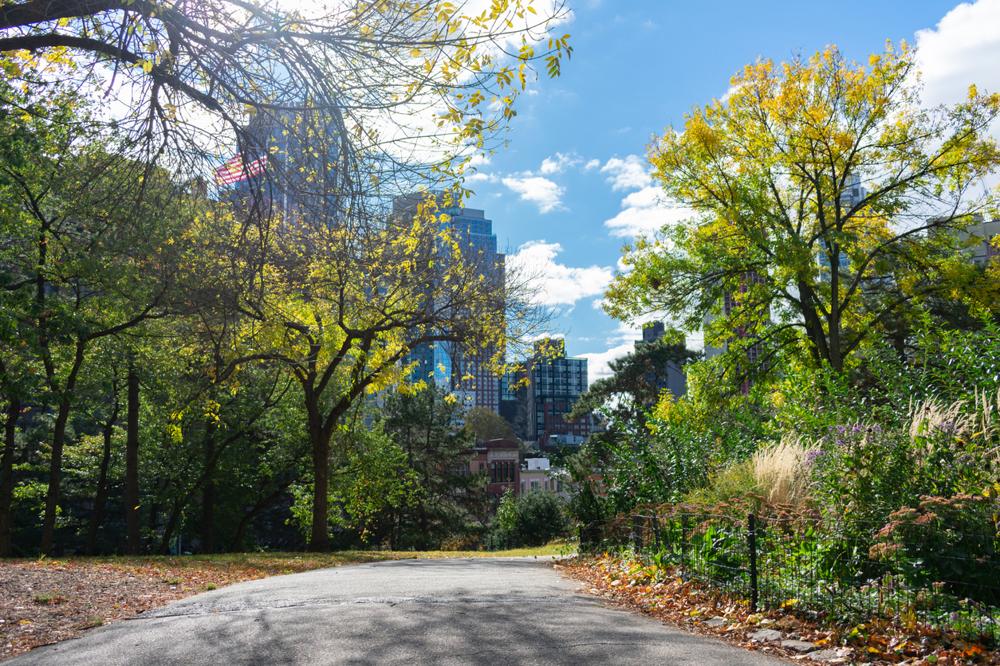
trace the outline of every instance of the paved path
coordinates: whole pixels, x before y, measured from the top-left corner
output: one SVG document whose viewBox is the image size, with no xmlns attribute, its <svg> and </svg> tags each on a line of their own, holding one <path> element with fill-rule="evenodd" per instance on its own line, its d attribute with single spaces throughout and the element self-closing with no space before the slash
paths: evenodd
<svg viewBox="0 0 1000 666">
<path fill-rule="evenodd" d="M 449 664 L 687 664 L 702 666 L 739 664 L 772 665 L 786 663 L 662 625 L 654 620 L 605 606 L 578 591 L 579 585 L 560 576 L 546 561 L 527 559 L 404 560 L 334 568 L 243 583 L 184 599 L 136 618 L 90 631 L 84 637 L 35 650 L 9 662 L 16 665 L 51 664 L 62 666 L 120 664 L 136 665 L 171 664 L 226 666 L 235 664 Z"/>
</svg>

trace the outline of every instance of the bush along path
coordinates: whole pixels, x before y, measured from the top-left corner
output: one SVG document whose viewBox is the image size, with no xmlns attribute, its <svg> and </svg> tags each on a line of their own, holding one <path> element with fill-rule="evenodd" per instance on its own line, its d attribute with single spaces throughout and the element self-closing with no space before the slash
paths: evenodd
<svg viewBox="0 0 1000 666">
<path fill-rule="evenodd" d="M 587 583 L 592 594 L 698 632 L 718 635 L 744 646 L 807 661 L 832 663 L 911 664 L 999 664 L 997 610 L 991 603 L 995 583 L 959 586 L 954 580 L 920 586 L 905 574 L 898 561 L 880 561 L 881 567 L 862 571 L 858 561 L 851 564 L 845 553 L 859 550 L 846 538 L 836 553 L 816 544 L 817 525 L 804 516 L 768 516 L 765 520 L 754 514 L 689 512 L 675 506 L 653 507 L 603 526 L 603 554 L 586 556 L 559 564 L 565 573 Z M 909 515 L 898 517 L 896 530 L 908 525 Z M 920 568 L 930 571 L 935 563 L 929 555 Z M 878 535 L 885 541 L 891 530 L 883 529 Z"/>
<path fill-rule="evenodd" d="M 924 627 L 906 628 L 892 621 L 877 619 L 847 627 L 827 621 L 819 615 L 799 612 L 794 599 L 782 607 L 753 613 L 747 600 L 734 598 L 684 575 L 676 568 L 662 568 L 632 556 L 606 554 L 580 557 L 556 565 L 563 573 L 588 585 L 588 591 L 613 603 L 657 618 L 700 634 L 716 636 L 745 647 L 812 663 L 849 664 L 1000 664 L 1000 655 L 981 643 L 961 637 L 954 631 L 931 630 Z"/>
</svg>

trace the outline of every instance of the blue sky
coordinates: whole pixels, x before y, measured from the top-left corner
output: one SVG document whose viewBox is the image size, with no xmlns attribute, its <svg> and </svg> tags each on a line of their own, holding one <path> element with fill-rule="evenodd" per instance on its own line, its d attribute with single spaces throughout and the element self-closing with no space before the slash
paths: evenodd
<svg viewBox="0 0 1000 666">
<path fill-rule="evenodd" d="M 477 192 L 468 206 L 486 209 L 503 248 L 543 277 L 539 298 L 558 312 L 548 329 L 567 338 L 567 352 L 591 359 L 591 379 L 604 373 L 608 360 L 629 350 L 637 328 L 610 319 L 594 305 L 616 267 L 622 243 L 641 232 L 676 219 L 681 214 L 657 201 L 657 191 L 646 171 L 644 152 L 653 135 L 672 125 L 679 126 L 687 110 L 725 94 L 731 76 L 744 65 L 761 57 L 782 61 L 799 54 L 808 55 L 830 44 L 837 44 L 847 56 L 861 60 L 884 47 L 886 38 L 914 43 L 925 70 L 925 100 L 935 103 L 960 97 L 971 81 L 988 90 L 1000 89 L 1000 0 L 983 0 L 970 4 L 931 0 L 877 0 L 824 3 L 801 1 L 733 0 L 721 2 L 675 2 L 663 0 L 575 0 L 572 19 L 554 31 L 571 33 L 574 54 L 558 80 L 540 79 L 523 101 L 506 149 L 498 150 L 469 185 Z"/>
</svg>

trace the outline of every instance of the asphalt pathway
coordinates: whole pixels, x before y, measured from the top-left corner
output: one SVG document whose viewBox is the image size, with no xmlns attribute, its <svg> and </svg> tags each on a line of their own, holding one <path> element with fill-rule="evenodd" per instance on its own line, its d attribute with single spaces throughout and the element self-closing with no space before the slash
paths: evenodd
<svg viewBox="0 0 1000 666">
<path fill-rule="evenodd" d="M 607 606 L 580 591 L 580 585 L 559 575 L 546 560 L 527 558 L 491 559 L 404 560 L 334 568 L 247 582 L 191 597 L 134 618 L 91 631 L 80 638 L 37 649 L 8 662 L 13 665 L 52 664 L 61 666 L 182 664 L 186 665 L 385 664 L 607 664 L 776 665 L 784 662 L 665 626 L 654 620 Z"/>
</svg>

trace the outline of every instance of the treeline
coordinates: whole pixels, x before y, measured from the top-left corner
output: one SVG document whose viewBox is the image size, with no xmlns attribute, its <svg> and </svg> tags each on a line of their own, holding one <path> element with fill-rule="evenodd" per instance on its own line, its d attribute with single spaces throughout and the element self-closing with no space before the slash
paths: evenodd
<svg viewBox="0 0 1000 666">
<path fill-rule="evenodd" d="M 331 10 L 315 7 L 307 22 L 264 4 L 215 0 L 184 9 L 158 3 L 24 3 L 0 15 L 0 303 L 0 385 L 4 438 L 0 469 L 0 554 L 287 548 L 385 542 L 399 547 L 441 545 L 445 523 L 464 529 L 483 520 L 472 478 L 457 478 L 457 457 L 471 442 L 420 377 L 411 377 L 410 350 L 436 342 L 469 347 L 486 364 L 498 365 L 533 313 L 511 274 L 505 289 L 489 283 L 474 254 L 449 228 L 440 207 L 461 204 L 463 171 L 503 132 L 535 63 L 543 60 L 551 77 L 569 52 L 567 38 L 547 35 L 563 11 L 540 15 L 520 0 L 497 2 L 476 15 L 461 14 L 449 3 L 348 3 Z M 218 189 L 209 182 L 218 158 L 236 154 L 237 182 Z M 401 425 L 408 410 L 430 414 L 422 439 Z M 523 36 L 525 47 L 512 56 L 497 50 L 499 36 Z M 437 112 L 433 128 L 408 125 L 415 108 Z M 392 207 L 398 195 L 433 190 L 444 195 L 413 198 L 405 211 Z"/>
<path fill-rule="evenodd" d="M 989 131 L 1000 114 L 1000 95 L 969 88 L 968 98 L 948 107 L 921 108 L 914 55 L 905 45 L 872 55 L 866 65 L 850 62 L 834 48 L 781 65 L 755 62 L 734 78 L 731 97 L 692 110 L 681 131 L 667 131 L 650 153 L 651 166 L 664 189 L 695 215 L 625 249 L 624 263 L 631 269 L 616 276 L 605 303 L 610 313 L 625 318 L 663 311 L 683 329 L 612 364 L 613 376 L 595 383 L 580 405 L 600 405 L 609 427 L 589 440 L 572 468 L 582 488 L 572 504 L 586 545 L 604 549 L 641 541 L 641 525 L 651 525 L 644 552 L 659 577 L 675 565 L 732 594 L 747 578 L 748 513 L 756 518 L 763 602 L 851 626 L 879 617 L 908 626 L 931 626 L 995 641 L 996 572 L 1000 566 L 1000 341 L 1000 226 L 995 221 L 997 194 L 988 186 L 1000 167 L 1000 150 Z M 649 373 L 667 361 L 686 364 L 686 395 L 657 394 Z M 706 354 L 684 352 L 683 333 L 704 330 Z"/>
<path fill-rule="evenodd" d="M 457 246 L 450 256 L 440 249 L 448 234 L 430 218 L 423 224 L 372 220 L 362 231 L 289 219 L 268 239 L 234 217 L 233 206 L 201 195 L 197 183 L 176 183 L 165 170 L 119 158 L 97 132 L 86 132 L 84 100 L 60 95 L 44 115 L 6 128 L 3 192 L 3 282 L 4 352 L 0 373 L 5 408 L 2 515 L 4 553 L 59 552 L 168 551 L 177 539 L 205 551 L 251 547 L 328 547 L 331 529 L 349 533 L 340 542 L 388 538 L 394 543 L 416 543 L 406 535 L 411 519 L 417 523 L 420 543 L 440 542 L 440 515 L 464 503 L 458 459 L 472 444 L 457 426 L 455 409 L 428 388 L 403 398 L 389 388 L 409 380 L 405 354 L 419 344 L 473 339 L 500 344 L 503 302 L 482 288 Z M 252 262 L 242 255 L 249 234 L 262 256 Z M 383 524 L 388 509 L 395 510 L 392 529 Z"/>
</svg>

